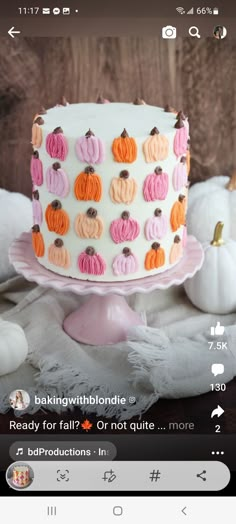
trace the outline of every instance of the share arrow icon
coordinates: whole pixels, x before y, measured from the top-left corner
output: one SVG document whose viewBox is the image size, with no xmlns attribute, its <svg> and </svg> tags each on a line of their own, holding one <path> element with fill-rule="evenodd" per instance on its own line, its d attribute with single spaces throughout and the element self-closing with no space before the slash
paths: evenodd
<svg viewBox="0 0 236 524">
<path fill-rule="evenodd" d="M 219 418 L 222 414 L 223 416 L 224 410 L 225 409 L 221 408 L 222 407 L 218 405 L 216 409 L 213 410 L 211 414 L 211 418 L 214 418 L 216 416 Z"/>
</svg>

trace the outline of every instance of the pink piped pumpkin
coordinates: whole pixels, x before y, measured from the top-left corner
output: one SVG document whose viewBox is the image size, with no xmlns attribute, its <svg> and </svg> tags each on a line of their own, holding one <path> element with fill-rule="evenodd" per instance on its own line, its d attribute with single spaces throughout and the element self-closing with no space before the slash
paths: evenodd
<svg viewBox="0 0 236 524">
<path fill-rule="evenodd" d="M 75 147 L 77 157 L 81 162 L 85 162 L 89 164 L 99 164 L 103 162 L 105 158 L 105 146 L 103 141 L 99 138 L 95 136 L 93 132 L 89 129 L 85 135 L 77 139 Z"/>
<path fill-rule="evenodd" d="M 84 273 L 92 275 L 102 275 L 104 274 L 106 269 L 106 265 L 105 261 L 102 257 L 102 256 L 97 253 L 96 252 L 94 248 L 90 246 L 88 246 L 85 251 L 80 254 L 78 258 L 78 267 L 81 273 Z"/>
<path fill-rule="evenodd" d="M 68 195 L 70 189 L 68 177 L 64 170 L 61 168 L 61 164 L 58 162 L 54 162 L 52 166 L 47 169 L 46 176 L 46 183 L 48 191 L 60 197 L 64 197 Z"/>
<path fill-rule="evenodd" d="M 56 127 L 53 131 L 53 132 L 48 134 L 46 138 L 46 150 L 48 154 L 49 154 L 51 158 L 56 158 L 62 161 L 66 159 L 68 152 L 68 145 L 67 140 L 64 135 L 61 127 Z"/>
<path fill-rule="evenodd" d="M 41 186 L 43 183 L 43 165 L 41 160 L 40 160 L 38 151 L 34 151 L 32 154 L 30 168 L 31 175 L 32 181 L 34 185 Z"/>
<path fill-rule="evenodd" d="M 182 256 L 183 252 L 183 248 L 181 239 L 179 235 L 175 235 L 173 244 L 172 244 L 170 252 L 169 260 L 170 264 L 173 264 L 179 260 Z"/>
<path fill-rule="evenodd" d="M 126 247 L 122 250 L 122 254 L 117 255 L 114 259 L 112 264 L 113 272 L 116 276 L 122 275 L 126 275 L 131 274 L 137 272 L 138 268 L 138 260 L 136 256 L 131 252 L 130 248 Z"/>
<path fill-rule="evenodd" d="M 177 157 L 181 155 L 186 154 L 188 145 L 188 129 L 181 118 L 178 118 L 178 119 L 175 125 L 176 131 L 174 139 L 174 152 Z"/>
<path fill-rule="evenodd" d="M 154 216 L 148 219 L 145 224 L 145 236 L 147 240 L 150 240 L 161 239 L 166 235 L 168 228 L 168 220 L 167 216 L 163 214 L 161 209 L 157 208 L 154 212 Z"/>
<path fill-rule="evenodd" d="M 41 226 L 43 219 L 43 212 L 41 204 L 39 198 L 39 192 L 38 190 L 34 190 L 32 195 L 33 199 L 32 201 L 33 215 L 33 223 L 34 225 L 37 224 L 40 226 Z"/>
<path fill-rule="evenodd" d="M 165 200 L 168 193 L 169 185 L 169 178 L 167 173 L 163 172 L 162 168 L 158 166 L 155 168 L 154 173 L 148 175 L 144 181 L 143 192 L 144 198 L 146 201 Z"/>
<path fill-rule="evenodd" d="M 124 211 L 121 215 L 121 218 L 115 220 L 111 222 L 110 229 L 110 233 L 112 238 L 115 243 L 119 243 L 128 241 L 132 241 L 137 238 L 140 232 L 140 227 L 138 222 L 134 218 L 130 218 L 130 214 L 128 211 Z"/>
<path fill-rule="evenodd" d="M 175 167 L 173 172 L 172 181 L 173 187 L 175 191 L 180 191 L 187 183 L 188 177 L 187 170 L 186 157 L 182 155 L 180 162 Z"/>
</svg>

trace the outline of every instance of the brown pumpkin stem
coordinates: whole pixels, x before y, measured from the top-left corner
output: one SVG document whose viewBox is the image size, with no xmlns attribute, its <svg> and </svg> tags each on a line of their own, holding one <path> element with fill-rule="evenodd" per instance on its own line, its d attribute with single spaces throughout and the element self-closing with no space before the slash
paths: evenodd
<svg viewBox="0 0 236 524">
<path fill-rule="evenodd" d="M 154 171 L 156 175 L 158 175 L 162 174 L 162 168 L 159 166 L 157 166 Z"/>
<path fill-rule="evenodd" d="M 97 210 L 91 207 L 87 210 L 87 212 L 86 213 L 88 217 L 93 218 L 95 219 L 97 215 Z"/>
<path fill-rule="evenodd" d="M 183 203 L 184 199 L 185 199 L 185 195 L 180 194 L 178 198 L 179 202 L 182 203 Z"/>
<path fill-rule="evenodd" d="M 161 216 L 162 212 L 163 211 L 159 208 L 156 208 L 154 212 L 154 215 L 157 217 Z"/>
<path fill-rule="evenodd" d="M 178 119 L 174 127 L 177 129 L 183 128 L 184 126 L 183 120 L 182 119 Z"/>
<path fill-rule="evenodd" d="M 236 190 L 236 170 L 234 170 L 231 176 L 231 178 L 229 182 L 227 183 L 226 188 L 227 189 L 230 191 L 232 191 Z"/>
<path fill-rule="evenodd" d="M 106 103 L 106 99 L 100 95 L 99 95 L 96 101 L 96 103 L 101 104 L 105 104 Z"/>
<path fill-rule="evenodd" d="M 85 136 L 86 138 L 90 138 L 91 136 L 95 136 L 91 129 L 89 128 L 90 129 L 86 132 Z"/>
<path fill-rule="evenodd" d="M 65 96 L 62 96 L 60 100 L 60 104 L 64 106 L 67 106 L 68 102 Z"/>
<path fill-rule="evenodd" d="M 120 136 L 123 138 L 125 138 L 129 137 L 129 136 L 125 128 L 124 129 Z"/>
<path fill-rule="evenodd" d="M 153 250 L 157 251 L 160 247 L 160 244 L 158 242 L 154 242 L 151 246 Z"/>
<path fill-rule="evenodd" d="M 32 155 L 35 159 L 39 159 L 39 152 L 37 151 L 33 151 Z"/>
<path fill-rule="evenodd" d="M 61 164 L 59 162 L 55 162 L 55 164 L 54 162 L 52 166 L 53 168 L 53 169 L 57 171 L 57 170 L 61 168 Z"/>
<path fill-rule="evenodd" d="M 35 124 L 42 125 L 44 124 L 44 121 L 42 117 L 40 116 L 38 117 L 34 120 L 34 122 Z"/>
<path fill-rule="evenodd" d="M 62 205 L 60 201 L 59 200 L 56 200 L 52 201 L 51 205 L 52 209 L 57 210 L 61 209 L 62 207 Z"/>
<path fill-rule="evenodd" d="M 182 110 L 178 112 L 176 116 L 177 121 L 178 119 L 183 120 L 187 119 L 186 118 L 186 117 Z"/>
<path fill-rule="evenodd" d="M 150 133 L 150 135 L 154 136 L 155 134 L 159 134 L 159 131 L 157 127 L 153 127 Z"/>
<path fill-rule="evenodd" d="M 38 226 L 37 224 L 32 227 L 32 232 L 35 233 L 39 233 L 40 231 L 40 229 L 39 224 Z"/>
<path fill-rule="evenodd" d="M 130 216 L 130 213 L 128 211 L 124 211 L 123 213 L 122 211 L 121 218 L 124 220 L 128 220 Z"/>
<path fill-rule="evenodd" d="M 122 253 L 123 253 L 125 257 L 127 257 L 131 255 L 131 252 L 130 248 L 126 247 L 124 249 L 123 247 Z"/>
<path fill-rule="evenodd" d="M 222 237 L 222 232 L 224 225 L 224 223 L 220 221 L 218 221 L 215 227 L 213 239 L 211 242 L 211 245 L 217 247 L 219 247 L 224 244 L 224 241 Z"/>
<path fill-rule="evenodd" d="M 176 111 L 173 107 L 168 104 L 166 104 L 164 108 L 164 111 L 167 112 L 175 113 Z"/>
<path fill-rule="evenodd" d="M 93 248 L 94 247 L 88 246 L 85 251 L 86 254 L 90 256 L 93 256 L 95 253 L 95 249 Z"/>
<path fill-rule="evenodd" d="M 174 239 L 174 243 L 178 243 L 181 242 L 181 239 L 179 235 L 175 235 Z"/>
<path fill-rule="evenodd" d="M 58 238 L 56 240 L 55 238 L 54 245 L 59 248 L 63 246 L 64 244 L 62 239 Z"/>
<path fill-rule="evenodd" d="M 61 127 L 59 126 L 57 127 L 53 130 L 53 134 L 58 134 L 63 133 L 63 131 Z"/>
<path fill-rule="evenodd" d="M 87 166 L 84 170 L 85 173 L 88 174 L 93 174 L 95 171 L 93 167 L 91 166 Z"/>
<path fill-rule="evenodd" d="M 184 156 L 182 156 L 180 160 L 181 163 L 185 164 L 186 162 L 186 157 Z"/>
<path fill-rule="evenodd" d="M 128 179 L 129 177 L 129 171 L 127 170 L 122 170 L 120 173 L 119 177 L 124 179 Z"/>
<path fill-rule="evenodd" d="M 35 200 L 39 200 L 39 192 L 40 191 L 36 190 L 34 191 L 33 192 L 33 197 Z"/>
<path fill-rule="evenodd" d="M 145 101 L 142 99 L 138 97 L 136 98 L 135 99 L 133 103 L 135 105 L 146 105 Z"/>
</svg>

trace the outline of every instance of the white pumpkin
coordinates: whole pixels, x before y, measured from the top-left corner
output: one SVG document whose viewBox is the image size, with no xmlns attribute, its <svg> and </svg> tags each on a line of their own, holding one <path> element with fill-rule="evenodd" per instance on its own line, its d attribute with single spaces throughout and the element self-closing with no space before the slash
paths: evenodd
<svg viewBox="0 0 236 524">
<path fill-rule="evenodd" d="M 236 242 L 230 239 L 224 243 L 222 236 L 222 230 L 224 225 L 222 222 L 218 222 L 215 228 L 214 236 L 212 242 L 203 245 L 205 256 L 202 268 L 197 272 L 193 278 L 186 280 L 184 287 L 187 295 L 193 304 L 204 312 L 218 314 L 226 314 L 236 311 L 236 288 L 235 284 L 236 266 Z"/>
<path fill-rule="evenodd" d="M 192 234 L 201 242 L 206 242 L 211 240 L 214 230 L 215 225 L 219 219 L 224 223 L 224 235 L 225 239 L 231 239 L 236 240 L 236 170 L 231 178 L 223 176 L 214 177 L 204 182 L 198 183 L 192 186 L 189 192 L 187 219 L 187 224 L 188 234 Z"/>
<path fill-rule="evenodd" d="M 27 356 L 28 352 L 28 345 L 23 329 L 19 325 L 10 322 L 4 321 L 0 319 L 0 376 L 10 373 L 14 372 L 24 361 Z"/>
</svg>

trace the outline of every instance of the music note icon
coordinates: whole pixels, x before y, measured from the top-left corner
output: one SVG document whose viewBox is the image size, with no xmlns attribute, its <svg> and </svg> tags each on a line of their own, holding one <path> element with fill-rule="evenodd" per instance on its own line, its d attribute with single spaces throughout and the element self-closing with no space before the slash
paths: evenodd
<svg viewBox="0 0 236 524">
<path fill-rule="evenodd" d="M 17 453 L 16 451 L 16 456 L 21 455 L 23 455 L 23 448 L 18 448 Z"/>
</svg>

